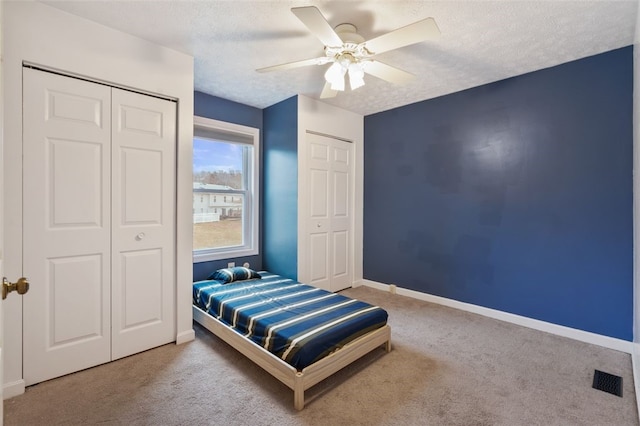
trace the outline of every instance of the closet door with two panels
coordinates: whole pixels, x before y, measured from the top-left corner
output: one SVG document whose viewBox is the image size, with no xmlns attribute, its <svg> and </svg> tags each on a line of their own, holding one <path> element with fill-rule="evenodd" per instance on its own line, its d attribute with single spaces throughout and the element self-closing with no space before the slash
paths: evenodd
<svg viewBox="0 0 640 426">
<path fill-rule="evenodd" d="M 24 382 L 29 385 L 103 363 L 173 341 L 175 337 L 175 137 L 176 108 L 174 102 L 34 69 L 23 68 L 23 272 L 30 282 L 30 289 L 23 299 Z"/>
</svg>

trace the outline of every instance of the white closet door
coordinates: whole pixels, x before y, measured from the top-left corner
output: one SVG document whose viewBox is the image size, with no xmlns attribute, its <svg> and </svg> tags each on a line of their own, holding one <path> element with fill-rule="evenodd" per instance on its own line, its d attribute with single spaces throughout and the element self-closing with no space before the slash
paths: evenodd
<svg viewBox="0 0 640 426">
<path fill-rule="evenodd" d="M 309 234 L 308 238 L 309 284 L 331 291 L 339 291 L 352 285 L 352 202 L 353 147 L 350 143 L 329 137 L 308 133 L 307 137 L 308 149 L 308 191 L 310 203 L 307 227 Z"/>
<path fill-rule="evenodd" d="M 112 104 L 112 158 L 113 164 L 112 187 L 112 218 L 113 236 L 112 259 L 113 263 L 112 292 L 113 315 L 112 320 L 112 358 L 116 359 L 170 342 L 175 341 L 175 222 L 176 106 L 173 102 L 113 88 Z"/>
<path fill-rule="evenodd" d="M 23 191 L 23 271 L 31 284 L 29 292 L 23 297 L 24 321 L 24 378 L 27 386 L 32 384 L 109 361 L 111 334 L 110 307 L 110 137 L 110 87 L 24 68 Z"/>
</svg>

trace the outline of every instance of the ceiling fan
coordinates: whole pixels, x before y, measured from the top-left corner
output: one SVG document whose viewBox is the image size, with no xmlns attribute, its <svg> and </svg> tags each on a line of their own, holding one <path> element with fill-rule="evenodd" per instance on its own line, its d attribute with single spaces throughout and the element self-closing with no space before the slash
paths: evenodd
<svg viewBox="0 0 640 426">
<path fill-rule="evenodd" d="M 325 74 L 326 82 L 320 97 L 325 98 L 335 97 L 339 91 L 345 91 L 345 76 L 348 75 L 351 91 L 364 86 L 364 73 L 368 74 L 393 83 L 402 84 L 412 79 L 414 75 L 374 59 L 376 55 L 395 49 L 437 37 L 440 32 L 433 18 L 427 18 L 377 37 L 367 41 L 357 33 L 355 25 L 344 23 L 332 28 L 319 10 L 313 6 L 292 8 L 291 10 L 324 45 L 325 56 L 262 68 L 256 71 L 265 72 L 315 65 L 322 65 L 331 63 Z"/>
</svg>

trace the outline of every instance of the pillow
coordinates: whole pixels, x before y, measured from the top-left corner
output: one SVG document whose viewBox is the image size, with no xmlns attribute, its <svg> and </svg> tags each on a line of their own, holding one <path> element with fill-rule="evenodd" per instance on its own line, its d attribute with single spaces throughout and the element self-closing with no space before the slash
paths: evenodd
<svg viewBox="0 0 640 426">
<path fill-rule="evenodd" d="M 207 279 L 211 280 L 215 280 L 219 281 L 223 283 L 230 283 L 236 281 L 246 280 L 251 279 L 260 279 L 261 277 L 258 273 L 251 269 L 244 267 L 234 267 L 230 268 L 226 268 L 217 270 L 210 275 Z"/>
</svg>

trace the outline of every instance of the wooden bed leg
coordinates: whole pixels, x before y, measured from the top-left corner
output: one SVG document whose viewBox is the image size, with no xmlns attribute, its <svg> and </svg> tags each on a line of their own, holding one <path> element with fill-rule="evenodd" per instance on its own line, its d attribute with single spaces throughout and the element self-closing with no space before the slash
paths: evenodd
<svg viewBox="0 0 640 426">
<path fill-rule="evenodd" d="M 384 345 L 385 349 L 387 353 L 391 352 L 391 340 L 387 340 Z"/>
<path fill-rule="evenodd" d="M 303 373 L 297 372 L 295 376 L 294 389 L 294 406 L 296 410 L 302 410 L 304 407 L 304 392 Z"/>
</svg>

